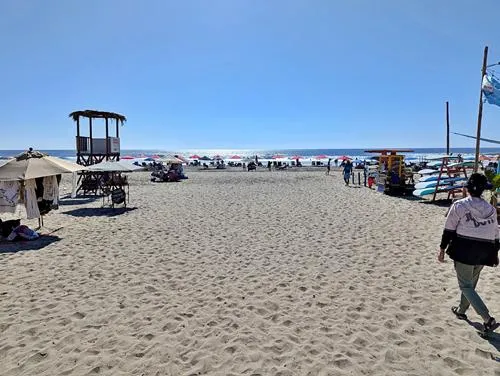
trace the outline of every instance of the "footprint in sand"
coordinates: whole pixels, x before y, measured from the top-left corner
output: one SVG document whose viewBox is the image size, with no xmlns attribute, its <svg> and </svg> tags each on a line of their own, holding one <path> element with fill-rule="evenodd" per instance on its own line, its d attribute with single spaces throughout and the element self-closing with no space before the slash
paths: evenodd
<svg viewBox="0 0 500 376">
<path fill-rule="evenodd" d="M 71 316 L 77 319 L 83 319 L 86 315 L 84 313 L 78 312 L 76 312 Z"/>
<path fill-rule="evenodd" d="M 423 318 L 419 318 L 415 319 L 415 322 L 420 325 L 423 326 L 427 323 L 427 320 Z"/>
</svg>

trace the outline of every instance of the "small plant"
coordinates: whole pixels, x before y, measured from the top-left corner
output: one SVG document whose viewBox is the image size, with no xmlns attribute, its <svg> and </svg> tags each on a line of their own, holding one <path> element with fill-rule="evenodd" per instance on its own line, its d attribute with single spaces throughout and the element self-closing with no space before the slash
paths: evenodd
<svg viewBox="0 0 500 376">
<path fill-rule="evenodd" d="M 495 190 L 500 188 L 500 174 L 496 174 L 496 173 L 490 170 L 486 170 L 485 173 L 485 174 L 488 179 L 488 181 L 492 183 L 493 187 Z"/>
<path fill-rule="evenodd" d="M 494 175 L 492 179 L 490 180 L 495 190 L 500 188 L 500 174 L 496 174 L 498 175 Z"/>
</svg>

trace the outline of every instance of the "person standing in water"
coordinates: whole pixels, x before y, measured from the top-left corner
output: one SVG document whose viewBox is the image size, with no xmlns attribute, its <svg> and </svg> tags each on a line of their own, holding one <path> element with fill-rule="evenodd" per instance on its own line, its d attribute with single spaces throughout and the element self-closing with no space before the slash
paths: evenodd
<svg viewBox="0 0 500 376">
<path fill-rule="evenodd" d="M 466 312 L 471 305 L 482 318 L 485 332 L 493 331 L 497 326 L 496 320 L 491 316 L 487 307 L 477 292 L 476 288 L 480 274 L 484 266 L 496 267 L 499 263 L 498 253 L 499 249 L 499 233 L 496 208 L 489 204 L 486 200 L 482 199 L 481 195 L 485 189 L 490 188 L 486 176 L 478 173 L 472 173 L 466 185 L 468 197 L 457 201 L 452 205 L 447 216 L 438 255 L 438 262 L 444 262 L 445 251 L 453 261 L 461 294 L 459 305 L 450 309 L 458 319 L 467 320 Z"/>
<path fill-rule="evenodd" d="M 346 160 L 344 165 L 343 172 L 343 177 L 346 184 L 347 187 L 349 184 L 350 177 L 352 172 L 352 168 L 353 166 L 350 160 Z"/>
</svg>

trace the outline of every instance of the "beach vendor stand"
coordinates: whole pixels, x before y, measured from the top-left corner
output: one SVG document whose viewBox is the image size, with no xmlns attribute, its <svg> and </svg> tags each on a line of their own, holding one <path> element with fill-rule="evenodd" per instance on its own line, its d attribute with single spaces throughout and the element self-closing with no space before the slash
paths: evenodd
<svg viewBox="0 0 500 376">
<path fill-rule="evenodd" d="M 86 169 L 85 167 L 59 158 L 49 156 L 38 151 L 34 151 L 30 148 L 27 152 L 21 154 L 0 166 L 0 213 L 7 213 L 14 214 L 19 213 L 19 206 L 22 205 L 26 208 L 26 215 L 27 219 L 39 218 L 39 227 L 43 226 L 43 215 L 48 213 L 51 210 L 58 207 L 60 177 L 62 173 L 70 173 Z"/>
<path fill-rule="evenodd" d="M 413 179 L 409 169 L 406 169 L 405 161 L 405 157 L 403 153 L 413 152 L 413 150 L 407 149 L 375 149 L 371 150 L 366 150 L 365 153 L 377 153 L 378 164 L 378 168 L 375 175 L 375 183 L 377 187 L 377 191 L 392 195 L 411 195 L 414 189 Z"/>
</svg>

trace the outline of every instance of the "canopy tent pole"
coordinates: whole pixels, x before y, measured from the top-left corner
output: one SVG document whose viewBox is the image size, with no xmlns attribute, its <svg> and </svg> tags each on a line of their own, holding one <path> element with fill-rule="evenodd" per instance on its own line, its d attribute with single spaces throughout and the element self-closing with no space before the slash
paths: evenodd
<svg viewBox="0 0 500 376">
<path fill-rule="evenodd" d="M 479 103 L 478 120 L 477 126 L 476 145 L 475 153 L 474 172 L 478 172 L 479 158 L 480 147 L 481 127 L 482 120 L 483 100 L 483 94 L 482 85 L 485 74 L 486 76 L 487 62 L 488 50 L 488 46 L 485 46 L 483 60 L 481 80 L 480 99 Z"/>
</svg>

